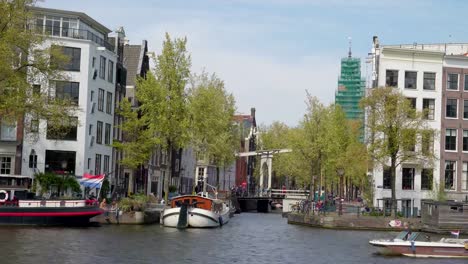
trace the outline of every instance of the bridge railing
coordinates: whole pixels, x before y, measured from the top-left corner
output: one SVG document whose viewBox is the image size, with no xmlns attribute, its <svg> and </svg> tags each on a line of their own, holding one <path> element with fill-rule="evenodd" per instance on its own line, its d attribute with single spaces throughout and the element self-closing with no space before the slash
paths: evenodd
<svg viewBox="0 0 468 264">
<path fill-rule="evenodd" d="M 279 197 L 284 198 L 288 196 L 304 196 L 308 197 L 310 192 L 309 190 L 291 190 L 275 189 L 271 189 L 270 193 L 269 191 L 269 196 L 272 197 Z"/>
</svg>

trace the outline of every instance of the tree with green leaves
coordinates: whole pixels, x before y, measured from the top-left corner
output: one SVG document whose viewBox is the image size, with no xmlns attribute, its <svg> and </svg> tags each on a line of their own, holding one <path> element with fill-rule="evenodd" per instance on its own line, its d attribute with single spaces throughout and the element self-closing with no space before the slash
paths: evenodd
<svg viewBox="0 0 468 264">
<path fill-rule="evenodd" d="M 224 169 L 231 164 L 235 159 L 234 155 L 238 145 L 235 127 L 232 119 L 235 112 L 235 101 L 233 95 L 227 92 L 224 86 L 224 82 L 214 74 L 210 75 L 204 72 L 199 75 L 193 75 L 191 81 L 191 85 L 188 91 L 188 106 L 190 117 L 190 144 L 198 154 L 203 156 L 196 159 L 204 158 L 209 161 L 213 161 L 217 169 L 217 184 L 219 184 L 219 170 L 221 166 Z"/>
<path fill-rule="evenodd" d="M 398 89 L 391 87 L 376 88 L 371 90 L 369 95 L 361 100 L 361 106 L 367 111 L 368 122 L 366 122 L 366 128 L 370 136 L 368 144 L 369 155 L 373 162 L 382 167 L 388 166 L 390 170 L 391 192 L 391 202 L 393 210 L 393 215 L 397 214 L 396 192 L 395 184 L 396 172 L 396 168 L 407 161 L 425 167 L 431 167 L 435 157 L 432 150 L 435 131 L 429 129 L 424 119 L 424 113 L 417 112 L 411 105 L 409 101 Z M 421 147 L 416 146 L 419 137 L 422 141 Z"/>
<path fill-rule="evenodd" d="M 186 146 L 189 140 L 189 120 L 186 89 L 190 74 L 191 58 L 186 49 L 187 38 L 172 40 L 167 32 L 161 53 L 154 58 L 155 66 L 145 77 L 137 79 L 136 99 L 140 105 L 134 109 L 126 103 L 121 105 L 119 113 L 125 117 L 127 124 L 123 124 L 122 128 L 128 140 L 113 145 L 118 148 L 124 150 L 125 154 L 122 164 L 132 167 L 140 166 L 148 161 L 152 151 L 157 147 L 169 153 L 173 150 Z M 168 181 L 172 175 L 166 175 L 164 182 L 164 190 L 167 197 L 169 185 Z"/>
<path fill-rule="evenodd" d="M 12 0 L 10 1 L 0 1 L 0 48 L 0 117 L 2 121 L 13 125 L 16 121 L 21 122 L 26 118 L 27 125 L 25 125 L 26 132 L 29 132 L 30 123 L 43 119 L 55 124 L 54 128 L 60 131 L 69 126 L 68 122 L 62 122 L 72 115 L 76 109 L 67 98 L 55 98 L 49 101 L 47 90 L 50 80 L 61 80 L 66 78 L 59 69 L 69 60 L 59 49 L 44 45 L 45 36 L 33 33 L 33 26 L 27 23 L 33 19 L 29 7 L 33 6 L 36 1 L 28 0 Z"/>
<path fill-rule="evenodd" d="M 357 186 L 363 189 L 363 182 L 366 178 L 367 166 L 367 153 L 366 146 L 359 141 L 360 123 L 355 121 L 346 119 L 345 113 L 339 105 L 330 105 L 330 114 L 325 123 L 325 129 L 326 133 L 324 139 L 325 152 L 324 168 L 325 174 L 330 181 L 340 183 L 340 188 L 339 193 L 342 198 L 345 194 L 348 199 L 352 198 L 354 189 L 353 186 Z M 337 175 L 340 170 L 343 175 Z M 346 184 L 346 192 L 344 192 L 344 188 Z"/>
</svg>

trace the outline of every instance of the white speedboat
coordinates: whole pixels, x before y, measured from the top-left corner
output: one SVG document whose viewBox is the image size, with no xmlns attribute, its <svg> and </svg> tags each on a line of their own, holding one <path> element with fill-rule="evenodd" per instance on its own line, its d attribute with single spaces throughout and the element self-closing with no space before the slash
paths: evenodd
<svg viewBox="0 0 468 264">
<path fill-rule="evenodd" d="M 418 239 L 421 233 L 415 232 L 401 231 L 398 236 L 393 239 L 387 240 L 372 240 L 368 242 L 374 246 L 383 248 L 385 253 L 397 254 L 410 257 L 424 257 L 447 258 L 468 258 L 468 239 L 461 239 L 443 238 L 438 241 L 421 241 Z"/>
<path fill-rule="evenodd" d="M 164 210 L 162 218 L 163 218 L 163 225 L 169 227 L 185 228 L 188 227 L 202 228 L 209 227 L 218 227 L 225 224 L 229 221 L 230 207 L 224 202 L 222 200 L 209 198 L 196 195 L 184 195 L 176 197 L 171 200 L 171 208 Z"/>
</svg>

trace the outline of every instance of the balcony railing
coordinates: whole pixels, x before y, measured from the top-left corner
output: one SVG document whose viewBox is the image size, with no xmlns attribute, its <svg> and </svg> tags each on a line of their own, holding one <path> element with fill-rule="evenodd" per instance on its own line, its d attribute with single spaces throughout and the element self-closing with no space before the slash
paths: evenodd
<svg viewBox="0 0 468 264">
<path fill-rule="evenodd" d="M 114 51 L 114 46 L 106 40 L 100 37 L 92 32 L 88 30 L 77 29 L 71 28 L 58 27 L 43 25 L 38 25 L 33 23 L 29 25 L 29 28 L 37 33 L 46 35 L 47 36 L 51 36 L 67 38 L 82 39 L 89 40 L 94 42 L 99 45 L 104 47 L 110 51 Z"/>
</svg>

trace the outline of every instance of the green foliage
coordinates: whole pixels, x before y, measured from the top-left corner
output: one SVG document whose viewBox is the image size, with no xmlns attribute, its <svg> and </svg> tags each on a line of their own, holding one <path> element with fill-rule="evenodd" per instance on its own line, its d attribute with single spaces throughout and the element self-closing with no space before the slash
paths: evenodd
<svg viewBox="0 0 468 264">
<path fill-rule="evenodd" d="M 185 146 L 188 141 L 188 136 L 189 120 L 185 88 L 189 79 L 191 63 L 191 58 L 186 49 L 187 39 L 171 39 L 167 32 L 163 46 L 162 53 L 156 57 L 154 70 L 148 73 L 145 79 L 139 77 L 137 84 L 136 97 L 141 104 L 139 108 L 142 116 L 146 116 L 148 128 L 151 131 L 161 139 L 158 143 L 164 149 L 179 148 Z"/>
<path fill-rule="evenodd" d="M 131 197 L 127 197 L 120 200 L 119 204 L 119 208 L 124 212 L 144 211 L 146 207 L 149 200 L 148 196 L 141 194 L 136 194 Z"/>
<path fill-rule="evenodd" d="M 177 149 L 186 145 L 188 141 L 188 131 L 189 117 L 186 103 L 187 101 L 185 89 L 190 73 L 191 60 L 186 48 L 186 39 L 178 39 L 172 40 L 166 32 L 166 39 L 163 44 L 162 53 L 155 58 L 155 68 L 146 74 L 145 78 L 137 78 L 136 99 L 139 105 L 133 106 L 124 100 L 120 105 L 118 112 L 127 120 L 121 127 L 126 140 L 122 142 L 114 142 L 113 146 L 125 152 L 122 164 L 134 169 L 148 161 L 153 150 L 159 146 L 164 150 Z"/>
<path fill-rule="evenodd" d="M 36 1 L 28 0 L 14 0 L 10 1 L 0 1 L 0 47 L 0 115 L 4 122 L 15 122 L 25 117 L 25 131 L 30 132 L 30 124 L 32 120 L 45 120 L 52 121 L 64 120 L 73 114 L 77 108 L 71 105 L 70 101 L 59 99 L 49 100 L 47 89 L 50 80 L 61 80 L 65 78 L 58 69 L 61 63 L 52 63 L 50 57 L 54 57 L 56 62 L 64 62 L 68 59 L 56 49 L 41 46 L 44 40 L 44 36 L 31 33 L 32 26 L 25 26 L 26 21 L 32 21 L 32 16 L 27 7 L 33 5 Z M 30 83 L 41 85 L 41 91 L 36 93 Z M 64 128 L 56 126 L 60 131 Z"/>
<path fill-rule="evenodd" d="M 433 188 L 430 193 L 430 197 L 432 200 L 442 202 L 447 201 L 447 194 L 445 190 L 444 185 L 443 183 L 439 184 L 435 183 L 434 184 Z"/>
<path fill-rule="evenodd" d="M 74 176 L 64 175 L 57 175 L 53 173 L 48 172 L 44 173 L 39 173 L 35 174 L 35 184 L 39 183 L 41 192 L 41 195 L 50 191 L 52 186 L 56 186 L 59 191 L 64 191 L 70 189 L 74 192 L 80 192 L 81 190 L 80 186 L 78 182 Z"/>
<path fill-rule="evenodd" d="M 121 164 L 130 168 L 134 169 L 148 161 L 152 151 L 159 141 L 155 136 L 151 130 L 147 129 L 148 125 L 148 120 L 146 115 L 139 117 L 137 111 L 133 109 L 130 102 L 126 100 L 122 100 L 119 108 L 116 112 L 122 116 L 126 121 L 119 127 L 124 131 L 125 142 L 121 142 L 114 140 L 112 145 L 116 148 L 124 151 L 125 153 L 124 157 L 121 161 Z"/>
<path fill-rule="evenodd" d="M 108 179 L 104 179 L 100 192 L 101 196 L 102 197 L 106 198 L 108 195 L 110 191 L 110 184 Z M 109 200 L 108 202 L 110 202 Z"/>
<path fill-rule="evenodd" d="M 170 193 L 173 193 L 177 191 L 177 187 L 173 185 L 170 185 L 168 189 Z"/>
<path fill-rule="evenodd" d="M 338 178 L 336 172 L 338 168 L 343 168 L 346 176 L 350 182 L 357 186 L 363 187 L 366 180 L 367 158 L 367 149 L 359 140 L 360 124 L 346 120 L 345 114 L 340 107 L 333 105 L 325 106 L 316 98 L 307 94 L 307 111 L 303 119 L 297 127 L 290 128 L 284 124 L 277 122 L 268 127 L 260 127 L 261 149 L 277 149 L 288 148 L 292 149 L 292 153 L 274 156 L 273 168 L 277 175 L 286 175 L 292 177 L 298 186 L 303 186 L 320 181 L 320 185 L 331 187 L 333 183 L 338 183 Z"/>
<path fill-rule="evenodd" d="M 191 85 L 188 91 L 188 106 L 190 117 L 190 144 L 197 153 L 201 153 L 210 160 L 220 167 L 230 165 L 234 160 L 234 154 L 238 145 L 236 131 L 232 120 L 235 110 L 235 101 L 233 95 L 227 92 L 224 86 L 224 82 L 215 75 L 208 76 L 207 72 L 200 75 L 193 75 L 191 81 Z"/>
</svg>

